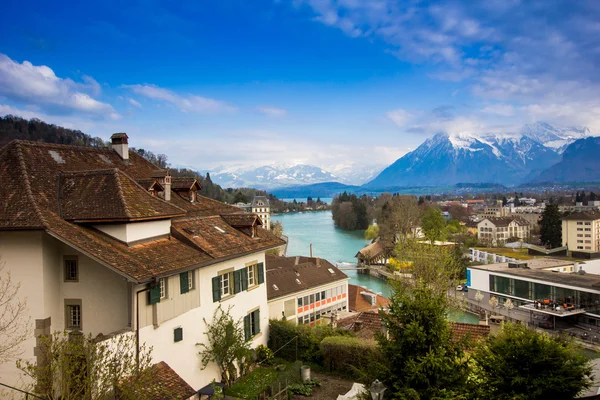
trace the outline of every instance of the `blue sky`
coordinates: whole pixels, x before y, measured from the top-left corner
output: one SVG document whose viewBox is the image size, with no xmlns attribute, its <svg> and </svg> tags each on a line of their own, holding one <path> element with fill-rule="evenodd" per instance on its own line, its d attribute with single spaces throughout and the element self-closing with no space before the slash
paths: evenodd
<svg viewBox="0 0 600 400">
<path fill-rule="evenodd" d="M 297 0 L 139 1 L 78 1 L 46 2 L 23 0 L 4 5 L 0 20 L 0 113 L 35 117 L 107 139 L 114 132 L 127 131 L 131 145 L 167 154 L 171 163 L 206 170 L 220 165 L 301 162 L 333 169 L 346 164 L 389 164 L 438 131 L 463 132 L 517 131 L 523 124 L 541 120 L 563 125 L 585 125 L 600 132 L 600 1 L 494 0 L 484 1 Z"/>
</svg>

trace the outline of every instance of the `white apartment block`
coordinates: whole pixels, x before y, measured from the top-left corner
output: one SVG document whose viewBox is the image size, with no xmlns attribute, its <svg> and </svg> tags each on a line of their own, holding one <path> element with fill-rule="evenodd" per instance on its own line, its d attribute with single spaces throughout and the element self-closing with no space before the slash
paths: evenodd
<svg viewBox="0 0 600 400">
<path fill-rule="evenodd" d="M 524 240 L 526 240 L 530 235 L 531 224 L 523 219 L 518 217 L 488 217 L 477 223 L 477 230 L 478 240 L 496 245 L 496 244 L 503 243 L 513 238 Z"/>
<path fill-rule="evenodd" d="M 562 218 L 562 242 L 563 246 L 567 246 L 569 251 L 579 253 L 600 253 L 600 212 L 596 211 L 581 211 L 569 215 Z"/>
</svg>

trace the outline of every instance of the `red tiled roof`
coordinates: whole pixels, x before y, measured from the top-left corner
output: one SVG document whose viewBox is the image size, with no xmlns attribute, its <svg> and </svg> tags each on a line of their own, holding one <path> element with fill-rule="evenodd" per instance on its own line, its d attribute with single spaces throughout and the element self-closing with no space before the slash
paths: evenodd
<svg viewBox="0 0 600 400">
<path fill-rule="evenodd" d="M 452 333 L 452 338 L 455 342 L 467 337 L 472 340 L 476 341 L 484 338 L 490 335 L 490 326 L 486 325 L 482 325 L 466 323 L 456 322 L 450 322 L 450 326 Z"/>
<path fill-rule="evenodd" d="M 322 259 L 306 257 L 285 257 L 275 256 L 267 254 L 265 258 L 266 264 L 267 297 L 269 300 L 320 286 L 342 280 L 348 279 L 348 276 L 342 271 L 326 260 Z M 273 285 L 277 285 L 277 291 Z"/>
<path fill-rule="evenodd" d="M 391 302 L 389 299 L 379 294 L 377 294 L 367 289 L 353 284 L 348 284 L 348 303 L 350 311 L 355 311 L 359 312 L 373 310 L 379 310 L 377 309 L 388 307 Z M 376 299 L 376 305 L 372 305 L 365 297 L 361 292 L 366 292 L 377 296 Z"/>
<path fill-rule="evenodd" d="M 166 398 L 176 400 L 184 400 L 196 394 L 196 391 L 166 363 L 163 361 L 150 367 L 150 372 L 154 378 L 153 381 L 158 387 L 160 393 L 155 396 L 147 400 L 162 400 Z"/>
<path fill-rule="evenodd" d="M 193 186 L 197 190 L 201 190 L 201 186 L 195 178 L 187 177 L 172 177 L 172 190 L 177 191 L 187 191 L 192 190 Z"/>
<path fill-rule="evenodd" d="M 148 196 L 148 191 L 139 185 L 120 170 L 114 168 L 103 170 L 69 172 L 61 174 L 60 201 L 60 212 L 66 220 L 81 222 L 112 221 L 126 221 L 160 219 L 186 215 L 184 210 L 154 196 Z"/>
<path fill-rule="evenodd" d="M 361 312 L 337 321 L 337 327 L 353 331 L 358 338 L 373 340 L 378 332 L 383 332 L 384 328 L 381 315 L 376 312 L 370 311 Z"/>
<path fill-rule="evenodd" d="M 171 203 L 152 196 L 134 181 L 151 179 L 157 168 L 135 152 L 130 151 L 128 160 L 124 160 L 113 150 L 20 141 L 12 141 L 0 150 L 0 230 L 40 229 L 134 281 L 145 282 L 153 278 L 207 265 L 250 252 L 262 251 L 285 243 L 264 229 L 258 229 L 255 239 L 230 225 L 218 215 L 239 212 L 239 208 L 200 196 L 194 204 L 173 192 Z M 66 221 L 99 221 L 105 219 L 131 220 L 153 218 L 168 218 L 173 216 L 181 218 L 172 222 L 171 237 L 129 246 L 91 227 Z M 186 225 L 203 231 L 191 237 L 184 235 L 179 228 Z M 214 227 L 218 226 L 227 232 L 226 241 Z"/>
</svg>

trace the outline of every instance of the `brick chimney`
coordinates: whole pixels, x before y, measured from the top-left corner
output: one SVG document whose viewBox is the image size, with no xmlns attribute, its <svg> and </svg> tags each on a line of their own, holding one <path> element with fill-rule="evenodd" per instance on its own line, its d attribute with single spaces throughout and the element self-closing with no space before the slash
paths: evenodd
<svg viewBox="0 0 600 400">
<path fill-rule="evenodd" d="M 123 160 L 128 160 L 129 156 L 128 147 L 128 136 L 124 133 L 114 133 L 111 137 L 112 148 L 120 155 Z"/>
</svg>

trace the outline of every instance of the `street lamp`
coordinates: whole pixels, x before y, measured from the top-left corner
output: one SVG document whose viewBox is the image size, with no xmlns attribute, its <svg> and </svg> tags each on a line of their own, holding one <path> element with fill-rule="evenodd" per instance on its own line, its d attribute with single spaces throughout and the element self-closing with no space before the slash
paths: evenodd
<svg viewBox="0 0 600 400">
<path fill-rule="evenodd" d="M 384 391 L 387 389 L 385 385 L 377 379 L 371 384 L 370 388 L 370 392 L 373 400 L 382 400 Z"/>
</svg>

